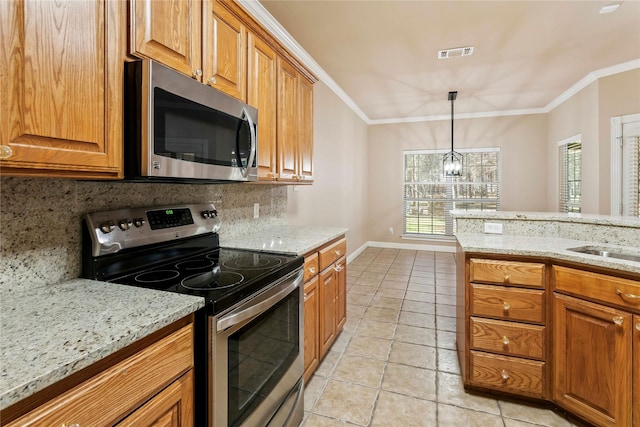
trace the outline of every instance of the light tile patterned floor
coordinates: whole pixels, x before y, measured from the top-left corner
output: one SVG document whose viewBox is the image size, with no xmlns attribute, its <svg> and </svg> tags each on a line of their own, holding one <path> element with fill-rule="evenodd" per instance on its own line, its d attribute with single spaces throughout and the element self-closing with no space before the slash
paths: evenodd
<svg viewBox="0 0 640 427">
<path fill-rule="evenodd" d="M 453 254 L 376 248 L 368 248 L 348 266 L 347 324 L 306 387 L 304 427 L 329 426 L 375 426 L 402 427 L 435 426 L 519 427 L 532 426 L 575 426 L 570 421 L 553 411 L 466 393 L 463 388 L 455 348 L 455 262 Z"/>
</svg>

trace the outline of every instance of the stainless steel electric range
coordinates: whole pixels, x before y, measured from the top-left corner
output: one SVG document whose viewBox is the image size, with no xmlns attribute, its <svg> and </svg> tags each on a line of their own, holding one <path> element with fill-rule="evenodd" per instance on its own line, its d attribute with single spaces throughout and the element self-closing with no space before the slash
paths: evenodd
<svg viewBox="0 0 640 427">
<path fill-rule="evenodd" d="M 125 209 L 85 214 L 83 229 L 83 277 L 102 281 L 200 296 L 206 299 L 206 307 L 196 314 L 196 393 L 196 426 L 296 426 L 301 422 L 303 413 L 302 385 L 303 363 L 303 343 L 302 314 L 303 288 L 302 257 L 222 248 L 219 241 L 220 218 L 213 204 L 193 204 L 189 205 Z"/>
</svg>

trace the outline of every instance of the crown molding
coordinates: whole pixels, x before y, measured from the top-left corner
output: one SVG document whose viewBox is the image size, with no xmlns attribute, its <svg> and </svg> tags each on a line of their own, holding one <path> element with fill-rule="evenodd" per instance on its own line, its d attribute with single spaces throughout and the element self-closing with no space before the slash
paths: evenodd
<svg viewBox="0 0 640 427">
<path fill-rule="evenodd" d="M 450 115 L 441 115 L 397 118 L 379 119 L 370 119 L 360 108 L 329 75 L 302 47 L 286 30 L 264 7 L 258 0 L 236 0 L 288 50 L 327 86 L 362 120 L 368 125 L 376 125 L 410 123 L 450 120 Z M 598 79 L 623 72 L 640 68 L 640 59 L 636 59 L 594 71 L 589 73 L 545 106 L 537 108 L 509 110 L 456 114 L 456 119 L 466 119 L 539 114 L 546 114 Z"/>
</svg>

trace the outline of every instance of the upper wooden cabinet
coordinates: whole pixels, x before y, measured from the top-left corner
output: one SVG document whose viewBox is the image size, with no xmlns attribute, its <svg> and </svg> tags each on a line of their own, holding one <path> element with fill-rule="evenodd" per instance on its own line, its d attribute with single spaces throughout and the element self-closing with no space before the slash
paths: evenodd
<svg viewBox="0 0 640 427">
<path fill-rule="evenodd" d="M 300 180 L 305 181 L 309 181 L 313 180 L 313 83 L 302 76 L 299 80 L 299 123 L 298 127 L 299 137 L 299 168 L 298 175 Z"/>
<path fill-rule="evenodd" d="M 245 24 L 236 16 L 229 11 L 220 2 L 204 0 L 204 10 L 203 51 L 204 65 L 203 71 L 205 83 L 234 97 L 246 102 L 247 76 L 247 30 Z"/>
<path fill-rule="evenodd" d="M 126 3 L 102 0 L 88 2 L 24 0 L 0 2 L 0 34 L 4 45 L 0 59 L 0 74 L 3 78 L 0 100 L 0 115 L 2 124 L 0 132 L 1 155 L 0 170 L 3 175 L 30 175 L 93 178 L 116 178 L 122 176 L 122 93 L 124 49 L 123 37 L 126 32 L 124 22 Z"/>
<path fill-rule="evenodd" d="M 285 181 L 296 181 L 298 178 L 297 174 L 298 170 L 298 108 L 298 91 L 299 79 L 297 71 L 289 64 L 280 58 L 278 58 L 278 84 L 277 117 L 278 175 L 278 180 Z"/>
<path fill-rule="evenodd" d="M 130 0 L 130 30 L 129 41 L 131 53 L 137 56 L 150 58 L 176 70 L 200 80 L 202 79 L 202 3 L 198 0 L 166 0 L 162 1 L 146 0 Z"/>
<path fill-rule="evenodd" d="M 258 139 L 259 143 L 257 160 L 258 174 L 260 180 L 275 180 L 277 171 L 277 110 L 276 106 L 277 98 L 277 54 L 266 42 L 252 34 L 248 35 L 248 84 L 247 103 L 257 108 L 259 113 Z"/>
</svg>

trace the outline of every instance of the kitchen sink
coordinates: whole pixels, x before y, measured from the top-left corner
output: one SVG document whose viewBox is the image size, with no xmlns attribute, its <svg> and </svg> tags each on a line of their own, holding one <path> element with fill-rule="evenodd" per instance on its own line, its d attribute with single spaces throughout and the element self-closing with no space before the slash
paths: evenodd
<svg viewBox="0 0 640 427">
<path fill-rule="evenodd" d="M 593 246 L 581 246 L 583 247 L 570 248 L 566 250 L 580 253 L 593 255 L 605 257 L 614 258 L 637 262 L 640 262 L 640 254 L 627 252 L 621 249 Z"/>
</svg>

